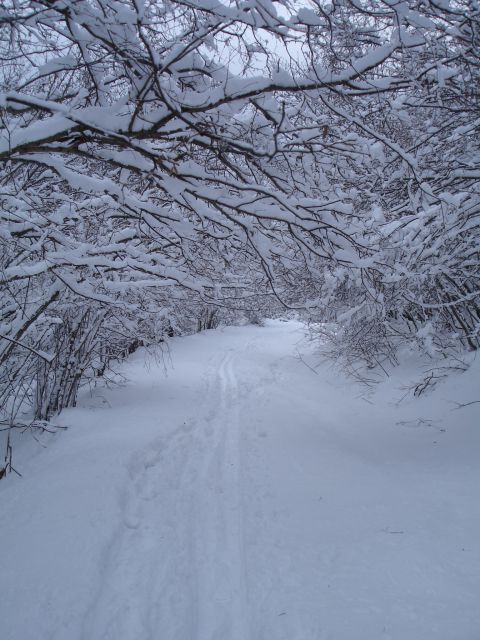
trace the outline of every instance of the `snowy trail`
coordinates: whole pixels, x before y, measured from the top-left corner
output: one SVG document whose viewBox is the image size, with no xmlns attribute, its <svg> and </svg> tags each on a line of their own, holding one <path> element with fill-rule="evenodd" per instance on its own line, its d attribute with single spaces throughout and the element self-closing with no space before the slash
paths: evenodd
<svg viewBox="0 0 480 640">
<path fill-rule="evenodd" d="M 243 537 L 243 503 L 241 479 L 240 430 L 238 395 L 238 384 L 234 371 L 234 360 L 232 352 L 227 352 L 219 366 L 215 385 L 210 392 L 209 404 L 215 407 L 207 417 L 207 449 L 201 476 L 203 480 L 197 493 L 194 508 L 195 519 L 191 526 L 196 535 L 195 560 L 197 567 L 199 601 L 197 634 L 192 637 L 220 640 L 227 637 L 233 640 L 249 640 L 247 626 L 248 618 L 245 570 L 245 555 Z"/>
<path fill-rule="evenodd" d="M 0 636 L 4 640 L 388 640 L 476 640 L 480 637 L 477 604 L 480 593 L 480 509 L 478 503 L 480 437 L 477 404 L 460 414 L 451 412 L 449 402 L 471 399 L 476 391 L 476 378 L 452 380 L 430 399 L 393 404 L 399 379 L 366 399 L 361 389 L 325 365 L 314 374 L 296 354 L 315 364 L 298 323 L 271 322 L 265 327 L 230 328 L 173 341 L 173 365 L 166 378 L 160 366 L 137 353 L 124 368 L 130 381 L 126 386 L 83 397 L 82 406 L 61 415 L 69 430 L 51 439 L 46 450 L 29 441 L 18 448 L 24 477 L 0 482 L 1 523 Z M 406 428 L 421 416 L 430 420 L 429 427 Z"/>
<path fill-rule="evenodd" d="M 239 392 L 233 351 L 229 350 L 214 361 L 204 376 L 202 396 L 195 419 L 185 423 L 165 441 L 164 437 L 155 439 L 141 452 L 135 454 L 129 466 L 131 484 L 123 498 L 123 518 L 109 546 L 100 588 L 86 622 L 84 639 L 125 640 L 140 636 L 146 640 L 158 638 L 159 630 L 168 628 L 171 639 L 249 640 L 243 529 L 243 507 L 240 452 Z"/>
</svg>

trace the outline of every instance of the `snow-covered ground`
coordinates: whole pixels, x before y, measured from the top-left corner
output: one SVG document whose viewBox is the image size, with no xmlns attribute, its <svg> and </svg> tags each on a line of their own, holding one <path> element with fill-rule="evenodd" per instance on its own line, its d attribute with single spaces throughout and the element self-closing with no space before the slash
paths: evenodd
<svg viewBox="0 0 480 640">
<path fill-rule="evenodd" d="M 479 366 L 438 386 L 434 394 L 395 403 L 405 393 L 397 387 L 410 376 L 404 368 L 369 395 L 325 363 L 314 373 L 307 365 L 315 363 L 297 322 L 270 321 L 266 327 L 227 328 L 172 341 L 172 362 L 166 378 L 162 365 L 137 352 L 123 368 L 130 382 L 121 387 L 84 395 L 79 408 L 63 412 L 60 421 L 70 429 L 51 438 L 43 449 L 26 433 L 17 449 L 16 464 L 24 474 L 21 480 L 12 474 L 0 482 L 0 637 L 5 640 L 474 640 L 480 639 L 480 403 L 457 410 L 455 403 L 480 399 Z"/>
</svg>

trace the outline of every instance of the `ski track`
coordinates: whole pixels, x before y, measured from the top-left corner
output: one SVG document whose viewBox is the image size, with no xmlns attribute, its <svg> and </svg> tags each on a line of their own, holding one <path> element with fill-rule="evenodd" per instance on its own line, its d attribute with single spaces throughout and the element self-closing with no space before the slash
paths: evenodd
<svg viewBox="0 0 480 640">
<path fill-rule="evenodd" d="M 87 405 L 65 413 L 62 418 L 71 428 L 33 458 L 22 481 L 3 480 L 1 532 L 5 553 L 1 563 L 0 640 L 353 640 L 475 640 L 479 637 L 478 608 L 480 554 L 477 541 L 480 517 L 478 506 L 478 405 L 467 406 L 463 414 L 451 411 L 450 399 L 466 403 L 478 393 L 478 377 L 451 379 L 434 395 L 397 407 L 398 389 L 412 376 L 408 369 L 374 395 L 375 404 L 364 402 L 356 385 L 322 364 L 316 377 L 295 354 L 304 347 L 302 325 L 272 321 L 263 328 L 243 327 L 193 336 L 178 341 L 171 374 L 166 377 L 160 367 L 145 368 L 144 353 L 128 362 L 129 385 L 108 391 L 108 409 L 94 396 L 84 398 Z M 435 420 L 443 429 L 403 429 L 421 416 Z M 317 356 L 305 345 L 305 355 L 313 364 Z"/>
<path fill-rule="evenodd" d="M 166 443 L 164 435 L 152 441 L 148 447 L 133 455 L 128 470 L 128 487 L 120 497 L 122 505 L 122 519 L 106 553 L 101 572 L 101 582 L 85 621 L 82 640 L 152 640 L 160 638 L 163 630 L 168 630 L 170 640 L 249 640 L 248 594 L 243 530 L 243 494 L 241 478 L 240 390 L 235 370 L 235 354 L 230 349 L 211 365 L 204 377 L 197 416 L 174 430 Z"/>
</svg>

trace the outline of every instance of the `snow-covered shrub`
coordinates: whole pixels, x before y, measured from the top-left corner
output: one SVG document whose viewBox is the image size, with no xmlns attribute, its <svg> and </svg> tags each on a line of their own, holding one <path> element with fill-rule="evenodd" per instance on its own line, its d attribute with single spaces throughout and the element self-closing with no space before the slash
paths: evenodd
<svg viewBox="0 0 480 640">
<path fill-rule="evenodd" d="M 0 361 L 0 400 L 11 417 L 31 395 L 35 378 L 42 390 L 41 415 L 56 410 L 76 394 L 75 376 L 88 377 L 91 364 L 105 355 L 97 345 L 126 353 L 141 342 L 159 343 L 165 334 L 207 328 L 250 309 L 267 309 L 270 300 L 293 310 L 303 308 L 339 324 L 339 348 L 371 366 L 395 359 L 395 349 L 402 340 L 438 350 L 478 349 L 480 325 L 478 97 L 475 90 L 479 83 L 478 12 L 469 0 L 386 3 L 381 0 L 313 2 L 310 8 L 285 0 L 224 3 L 147 0 L 140 3 L 129 0 L 18 0 L 4 4 L 0 13 Z M 80 312 L 91 303 L 88 320 Z M 97 332 L 97 313 L 105 314 Z"/>
<path fill-rule="evenodd" d="M 246 319 L 248 324 L 250 324 L 258 326 L 263 326 L 264 324 L 264 319 L 257 310 L 247 310 L 245 316 L 246 314 Z"/>
</svg>

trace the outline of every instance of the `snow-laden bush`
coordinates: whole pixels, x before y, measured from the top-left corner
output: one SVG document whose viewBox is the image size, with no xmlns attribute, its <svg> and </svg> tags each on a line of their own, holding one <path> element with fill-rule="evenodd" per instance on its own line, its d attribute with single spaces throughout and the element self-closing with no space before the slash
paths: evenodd
<svg viewBox="0 0 480 640">
<path fill-rule="evenodd" d="M 161 341 L 163 321 L 168 333 L 212 326 L 222 314 L 269 307 L 269 301 L 341 324 L 339 348 L 371 366 L 393 360 L 399 341 L 415 342 L 427 350 L 478 349 L 480 332 L 478 102 L 479 14 L 469 0 L 386 3 L 381 0 L 313 2 L 306 6 L 286 1 L 190 2 L 171 0 L 19 0 L 5 2 L 0 13 L 0 368 L 0 396 L 11 417 L 36 388 L 44 416 L 72 402 L 79 385 L 103 356 L 102 342 L 124 353 L 142 340 Z"/>
</svg>

